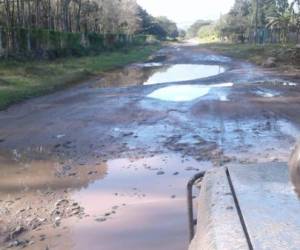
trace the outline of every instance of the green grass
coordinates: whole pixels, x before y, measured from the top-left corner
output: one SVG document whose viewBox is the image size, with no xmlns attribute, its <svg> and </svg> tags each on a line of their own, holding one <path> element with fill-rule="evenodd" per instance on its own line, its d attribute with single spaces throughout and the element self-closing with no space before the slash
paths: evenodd
<svg viewBox="0 0 300 250">
<path fill-rule="evenodd" d="M 126 65 L 134 62 L 146 60 L 151 54 L 159 48 L 159 46 L 150 45 L 148 46 L 134 47 L 129 49 L 112 52 L 103 53 L 97 56 L 75 57 L 71 57 L 50 61 L 35 61 L 25 62 L 10 60 L 4 60 L 0 61 L 0 109 L 5 109 L 10 105 L 27 99 L 47 94 L 67 87 L 96 75 L 98 75 L 105 71 Z"/>
<path fill-rule="evenodd" d="M 245 59 L 257 64 L 261 65 L 270 57 L 275 57 L 277 61 L 278 66 L 287 65 L 294 66 L 292 59 L 295 52 L 295 45 L 270 44 L 266 45 L 244 44 L 219 43 L 207 43 L 205 44 L 201 44 L 200 46 L 219 52 L 225 55 L 240 59 Z"/>
</svg>

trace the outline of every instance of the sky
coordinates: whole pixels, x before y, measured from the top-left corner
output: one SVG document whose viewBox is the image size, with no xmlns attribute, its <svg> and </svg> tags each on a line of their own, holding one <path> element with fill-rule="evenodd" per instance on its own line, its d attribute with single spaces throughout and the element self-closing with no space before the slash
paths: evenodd
<svg viewBox="0 0 300 250">
<path fill-rule="evenodd" d="M 166 16 L 177 23 L 179 27 L 183 28 L 189 26 L 195 21 L 200 19 L 209 20 L 215 20 L 219 18 L 221 14 L 226 14 L 233 5 L 234 0 L 137 0 L 137 2 L 153 16 Z"/>
</svg>

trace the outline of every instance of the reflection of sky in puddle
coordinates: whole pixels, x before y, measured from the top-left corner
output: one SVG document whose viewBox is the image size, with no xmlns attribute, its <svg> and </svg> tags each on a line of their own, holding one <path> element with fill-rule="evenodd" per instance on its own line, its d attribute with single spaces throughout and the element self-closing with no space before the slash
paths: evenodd
<svg viewBox="0 0 300 250">
<path fill-rule="evenodd" d="M 256 91 L 255 90 L 255 94 L 261 96 L 261 97 L 270 98 L 280 96 L 280 92 L 272 90 L 264 89 L 261 88 L 259 89 Z"/>
<path fill-rule="evenodd" d="M 22 204 L 30 204 L 33 209 L 40 212 L 37 216 L 45 217 L 44 210 L 50 213 L 61 196 L 43 195 L 35 197 L 39 190 L 45 192 L 56 191 L 60 194 L 65 193 L 63 197 L 84 207 L 85 216 L 81 218 L 74 217 L 63 219 L 60 227 L 54 227 L 50 224 L 46 224 L 35 231 L 30 231 L 24 236 L 29 238 L 32 234 L 38 239 L 40 234 L 48 235 L 44 242 L 37 241 L 34 249 L 43 249 L 42 243 L 49 244 L 49 248 L 70 249 L 85 249 L 87 245 L 89 249 L 99 249 L 111 250 L 120 249 L 129 250 L 133 249 L 180 250 L 188 247 L 188 234 L 186 224 L 186 201 L 185 187 L 187 182 L 196 172 L 210 168 L 212 164 L 205 162 L 201 163 L 189 157 L 176 154 L 165 154 L 148 157 L 115 159 L 100 163 L 88 163 L 78 166 L 70 165 L 65 175 L 60 175 L 66 164 L 62 165 L 51 161 L 47 164 L 43 161 L 37 161 L 29 162 L 27 167 L 23 171 L 22 165 L 12 163 L 2 169 L 1 188 L 7 195 L 12 194 L 17 191 L 17 196 L 24 185 L 33 189 L 22 192 Z M 43 209 L 40 209 L 40 197 L 43 196 Z M 71 177 L 67 174 L 75 172 L 76 176 Z M 160 242 L 157 246 L 152 242 Z M 52 236 L 59 233 L 59 237 Z M 157 173 L 163 170 L 163 174 Z M 22 176 L 26 178 L 23 182 Z"/>
<path fill-rule="evenodd" d="M 84 246 L 83 242 L 88 243 L 92 246 L 97 246 L 97 242 L 101 242 L 101 247 L 106 250 L 123 249 L 137 249 L 178 250 L 187 248 L 186 205 L 185 194 L 185 186 L 190 177 L 198 171 L 207 169 L 211 165 L 207 163 L 200 163 L 188 157 L 181 157 L 180 155 L 173 154 L 169 155 L 162 155 L 137 159 L 121 159 L 111 160 L 107 162 L 108 172 L 107 177 L 103 179 L 90 184 L 87 188 L 73 194 L 73 198 L 85 207 L 85 212 L 90 215 L 78 224 L 72 225 L 73 237 L 77 249 L 82 249 Z M 107 218 L 103 223 L 95 222 L 96 218 Z M 113 207 L 118 207 L 113 214 L 105 216 L 106 213 L 110 213 Z M 151 247 L 153 241 L 161 243 L 154 248 Z M 165 235 L 166 241 L 161 241 L 161 235 Z M 88 230 L 81 230 L 87 225 Z M 157 174 L 160 170 L 164 174 Z M 169 244 L 170 241 L 174 241 L 174 244 Z"/>
<path fill-rule="evenodd" d="M 150 63 L 139 64 L 137 65 L 145 68 L 159 67 L 162 67 L 163 65 L 163 63 L 157 62 L 148 62 Z"/>
<path fill-rule="evenodd" d="M 215 62 L 226 63 L 231 62 L 232 59 L 228 57 L 217 55 L 204 55 L 199 57 L 199 55 L 196 55 L 191 58 L 195 61 L 201 60 L 202 61 L 203 61 L 215 63 Z"/>
<path fill-rule="evenodd" d="M 161 83 L 186 81 L 198 79 L 216 75 L 224 72 L 226 70 L 222 67 L 217 65 L 203 65 L 183 64 L 179 64 L 168 67 L 167 69 L 163 71 L 159 71 L 152 75 L 144 84 L 145 85 L 149 85 Z"/>
<path fill-rule="evenodd" d="M 103 87 L 121 87 L 143 85 L 148 85 L 162 83 L 173 82 L 177 82 L 197 79 L 215 75 L 222 73 L 226 70 L 223 67 L 215 65 L 192 65 L 186 64 L 170 65 L 166 65 L 160 62 L 150 62 L 146 63 L 140 64 L 135 64 L 129 67 L 120 70 L 120 69 L 105 73 L 101 79 L 96 83 L 96 86 Z"/>
<path fill-rule="evenodd" d="M 107 164 L 108 172 L 105 178 L 90 184 L 87 189 L 83 189 L 82 191 L 75 193 L 74 197 L 78 200 L 84 200 L 95 192 L 99 195 L 103 194 L 104 196 L 111 195 L 110 201 L 112 200 L 130 203 L 130 200 L 135 201 L 139 200 L 143 197 L 142 194 L 147 194 L 148 200 L 150 196 L 152 201 L 158 198 L 161 199 L 170 198 L 173 193 L 183 198 L 185 194 L 184 186 L 186 181 L 191 177 L 191 172 L 185 170 L 186 167 L 195 167 L 199 168 L 199 163 L 191 158 L 187 157 L 184 158 L 178 155 L 173 154 L 171 155 L 162 155 L 138 159 L 117 159 L 108 161 Z M 83 204 L 94 207 L 97 204 L 84 202 Z M 160 171 L 165 171 L 161 177 L 156 173 Z M 178 175 L 173 175 L 175 172 L 181 173 Z M 138 193 L 141 195 L 134 195 L 134 193 Z M 101 208 L 103 204 L 98 203 Z M 109 204 L 113 206 L 117 204 Z M 113 195 L 117 193 L 119 195 Z M 108 200 L 106 198 L 108 206 Z"/>
<path fill-rule="evenodd" d="M 232 87 L 234 83 L 221 83 L 223 84 L 207 85 L 178 85 L 170 86 L 163 88 L 161 88 L 155 91 L 148 95 L 148 97 L 157 99 L 165 101 L 170 101 L 179 102 L 192 101 L 208 94 L 211 90 L 211 89 L 218 88 Z M 224 101 L 228 101 L 227 95 L 224 93 L 217 93 L 216 95 L 218 96 L 219 100 Z"/>
<path fill-rule="evenodd" d="M 297 86 L 297 83 L 293 82 L 284 82 L 283 85 L 286 86 Z"/>
</svg>

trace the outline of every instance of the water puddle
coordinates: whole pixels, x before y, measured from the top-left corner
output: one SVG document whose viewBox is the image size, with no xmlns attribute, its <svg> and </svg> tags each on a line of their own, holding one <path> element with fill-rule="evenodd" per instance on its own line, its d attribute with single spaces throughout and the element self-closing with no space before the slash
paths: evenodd
<svg viewBox="0 0 300 250">
<path fill-rule="evenodd" d="M 33 243 L 27 248 L 34 249 L 87 249 L 99 249 L 99 243 L 102 249 L 109 250 L 123 249 L 128 250 L 134 249 L 161 250 L 180 250 L 188 248 L 188 236 L 185 187 L 188 180 L 196 173 L 210 168 L 211 164 L 206 162 L 200 163 L 189 157 L 176 154 L 163 154 L 149 157 L 116 159 L 105 162 L 80 164 L 76 165 L 69 162 L 62 163 L 51 161 L 34 160 L 25 164 L 4 158 L 0 159 L 2 163 L 6 162 L 7 168 L 1 168 L 1 185 L 0 200 L 1 208 L 0 213 L 6 212 L 4 220 L 7 225 L 18 224 L 24 224 L 24 232 L 20 240 L 30 239 Z M 17 220 L 14 219 L 13 214 L 17 214 Z"/>
<path fill-rule="evenodd" d="M 108 161 L 107 164 L 108 174 L 104 180 L 96 181 L 80 192 L 74 193 L 73 198 L 81 204 L 85 204 L 85 212 L 89 214 L 89 218 L 85 219 L 82 224 L 73 225 L 74 240 L 76 240 L 76 249 L 81 249 L 85 247 L 87 242 L 97 250 L 97 245 L 100 241 L 103 249 L 109 250 L 122 249 L 153 249 L 157 250 L 186 249 L 188 242 L 187 240 L 185 186 L 189 178 L 198 171 L 208 168 L 202 165 L 190 158 L 173 154 L 171 155 L 160 155 L 147 158 L 135 159 L 119 159 Z"/>
<path fill-rule="evenodd" d="M 221 66 L 215 65 L 203 65 L 183 64 L 176 64 L 178 65 L 174 65 L 170 66 L 166 69 L 159 71 L 154 74 L 145 82 L 144 81 L 144 85 L 149 85 L 163 83 L 174 82 L 178 82 L 192 80 L 209 77 L 223 73 L 225 70 L 225 68 Z"/>
<path fill-rule="evenodd" d="M 149 63 L 136 64 L 126 68 L 112 71 L 104 74 L 102 79 L 94 85 L 97 87 L 123 87 L 144 85 L 148 85 L 171 82 L 176 82 L 199 79 L 219 74 L 224 72 L 226 70 L 223 67 L 214 65 L 192 65 L 186 64 L 170 65 L 166 65 L 160 62 L 147 62 Z"/>
<path fill-rule="evenodd" d="M 136 65 L 142 67 L 146 68 L 150 68 L 161 67 L 163 66 L 163 63 L 157 62 L 150 62 L 148 63 L 138 64 Z"/>
<path fill-rule="evenodd" d="M 192 56 L 192 58 L 195 62 L 198 61 L 213 63 L 228 63 L 232 61 L 232 59 L 228 57 L 217 55 L 194 55 L 196 56 Z"/>
<path fill-rule="evenodd" d="M 207 85 L 175 85 L 162 88 L 155 90 L 155 91 L 148 95 L 148 97 L 165 101 L 181 102 L 192 101 L 204 96 L 210 93 L 211 90 L 221 88 L 225 88 L 232 87 L 234 83 L 221 83 L 223 84 Z M 221 92 L 217 91 L 217 93 L 215 93 L 220 101 L 228 101 L 227 95 L 225 92 Z"/>
<path fill-rule="evenodd" d="M 151 75 L 155 74 L 156 71 L 162 67 L 159 63 L 150 63 L 148 64 L 143 64 L 125 68 L 120 70 L 116 70 L 108 73 L 105 73 L 103 78 L 100 81 L 96 83 L 96 87 L 122 87 L 135 86 L 142 85 Z"/>
<path fill-rule="evenodd" d="M 255 93 L 256 95 L 267 98 L 271 98 L 276 97 L 281 95 L 281 93 L 277 91 L 264 89 L 258 89 L 260 90 L 256 90 Z"/>
<path fill-rule="evenodd" d="M 294 82 L 284 82 L 283 85 L 286 86 L 297 86 L 298 84 Z"/>
</svg>

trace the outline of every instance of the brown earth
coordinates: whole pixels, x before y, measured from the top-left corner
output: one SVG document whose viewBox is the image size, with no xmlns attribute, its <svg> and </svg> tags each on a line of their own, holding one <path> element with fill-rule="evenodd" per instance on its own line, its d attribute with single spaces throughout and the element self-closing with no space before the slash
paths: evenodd
<svg viewBox="0 0 300 250">
<path fill-rule="evenodd" d="M 196 46 L 175 44 L 162 49 L 151 59 L 165 59 L 162 63 L 166 66 L 176 64 L 195 64 L 218 65 L 227 68 L 224 73 L 203 79 L 196 79 L 183 82 L 143 85 L 148 78 L 161 69 L 157 66 L 145 67 L 141 64 L 130 65 L 126 68 L 106 73 L 103 78 L 85 83 L 66 91 L 28 101 L 0 112 L 0 249 L 12 248 L 39 249 L 77 249 L 130 250 L 134 249 L 177 250 L 187 249 L 188 240 L 185 200 L 185 185 L 188 179 L 198 171 L 233 163 L 245 163 L 286 161 L 299 134 L 300 114 L 300 83 L 297 77 L 257 67 L 249 63 L 222 56 Z M 171 102 L 146 97 L 154 91 L 170 85 L 215 86 L 225 83 L 234 83 L 225 87 L 212 88 L 205 96 L 184 102 Z"/>
</svg>

